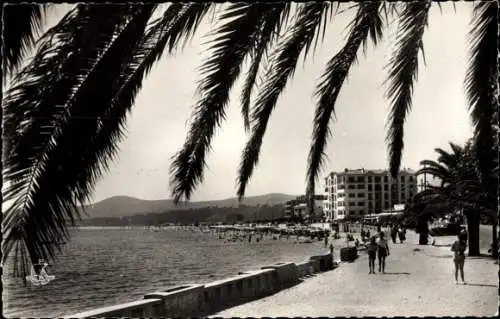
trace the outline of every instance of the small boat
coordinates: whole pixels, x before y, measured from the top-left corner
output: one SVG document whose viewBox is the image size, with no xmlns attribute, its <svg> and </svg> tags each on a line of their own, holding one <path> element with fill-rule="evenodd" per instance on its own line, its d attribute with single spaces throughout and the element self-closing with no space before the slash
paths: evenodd
<svg viewBox="0 0 500 319">
<path fill-rule="evenodd" d="M 40 260 L 37 266 L 41 267 L 41 269 L 38 275 L 35 269 L 35 265 L 34 264 L 31 268 L 30 275 L 26 276 L 26 280 L 32 284 L 34 286 L 43 286 L 47 284 L 51 281 L 55 279 L 55 275 L 48 275 L 45 269 L 48 265 L 44 260 Z"/>
</svg>

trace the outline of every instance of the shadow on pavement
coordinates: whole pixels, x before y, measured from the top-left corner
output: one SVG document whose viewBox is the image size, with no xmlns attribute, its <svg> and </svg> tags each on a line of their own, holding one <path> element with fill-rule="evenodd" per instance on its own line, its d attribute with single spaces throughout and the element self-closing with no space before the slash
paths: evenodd
<svg viewBox="0 0 500 319">
<path fill-rule="evenodd" d="M 409 275 L 412 273 L 404 272 L 387 272 L 383 273 L 383 275 Z"/>
<path fill-rule="evenodd" d="M 451 255 L 428 255 L 428 256 L 436 258 L 453 258 L 453 254 L 449 254 Z"/>
<path fill-rule="evenodd" d="M 467 259 L 489 259 L 493 261 L 496 260 L 489 254 L 482 253 L 478 256 L 467 256 Z"/>
<path fill-rule="evenodd" d="M 466 286 L 471 286 L 486 287 L 493 287 L 497 288 L 498 286 L 499 285 L 485 284 L 481 284 L 467 283 Z"/>
</svg>

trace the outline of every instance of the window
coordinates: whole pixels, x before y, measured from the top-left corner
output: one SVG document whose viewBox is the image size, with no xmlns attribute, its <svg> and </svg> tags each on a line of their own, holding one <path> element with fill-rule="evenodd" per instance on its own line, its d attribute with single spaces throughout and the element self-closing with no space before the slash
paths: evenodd
<svg viewBox="0 0 500 319">
<path fill-rule="evenodd" d="M 358 206 L 365 206 L 365 203 L 363 202 L 358 202 Z"/>
<path fill-rule="evenodd" d="M 388 176 L 384 176 L 384 182 L 387 183 L 388 181 Z"/>
<path fill-rule="evenodd" d="M 355 185 L 350 184 L 349 186 L 348 184 L 348 189 L 355 189 Z"/>
<path fill-rule="evenodd" d="M 349 182 L 347 183 L 353 183 L 355 181 L 354 177 L 350 176 L 352 177 L 348 177 L 347 181 Z"/>
<path fill-rule="evenodd" d="M 350 198 L 354 198 L 355 196 L 355 194 L 351 193 L 349 193 L 348 196 Z"/>
<path fill-rule="evenodd" d="M 381 190 L 381 186 L 378 184 L 376 184 L 375 187 L 375 191 L 380 191 Z"/>
<path fill-rule="evenodd" d="M 411 191 L 409 194 L 410 199 L 412 196 L 413 198 L 413 193 Z"/>
<path fill-rule="evenodd" d="M 372 176 L 368 176 L 368 182 L 371 183 L 372 181 Z"/>
<path fill-rule="evenodd" d="M 372 201 L 371 203 L 370 201 L 368 204 L 369 209 L 372 209 L 373 205 Z"/>
<path fill-rule="evenodd" d="M 401 198 L 404 199 L 405 197 L 405 193 L 403 192 L 401 192 Z"/>
<path fill-rule="evenodd" d="M 388 186 L 386 183 L 384 186 L 384 191 L 388 191 Z"/>
<path fill-rule="evenodd" d="M 380 176 L 376 176 L 375 178 L 375 182 L 378 183 L 382 180 L 381 179 Z"/>
<path fill-rule="evenodd" d="M 368 190 L 371 191 L 372 190 L 372 186 L 370 183 L 368 186 Z"/>
<path fill-rule="evenodd" d="M 366 196 L 365 195 L 364 193 L 358 193 L 357 196 L 358 198 L 362 198 Z"/>
<path fill-rule="evenodd" d="M 364 181 L 365 181 L 363 176 L 358 176 L 357 178 L 357 182 L 360 183 L 364 183 Z"/>
<path fill-rule="evenodd" d="M 402 177 L 401 175 L 400 180 L 403 184 L 404 183 L 404 179 L 405 180 L 403 175 Z"/>
<path fill-rule="evenodd" d="M 413 182 L 413 176 L 409 176 L 409 179 L 407 179 L 411 182 Z"/>
<path fill-rule="evenodd" d="M 372 195 L 370 192 L 368 195 L 368 199 L 372 200 L 370 199 L 372 199 Z"/>
<path fill-rule="evenodd" d="M 341 207 L 344 206 L 344 202 L 343 201 L 339 201 L 337 204 L 337 206 Z"/>
<path fill-rule="evenodd" d="M 344 184 L 340 184 L 336 187 L 339 189 L 344 189 L 345 187 L 345 185 Z"/>
<path fill-rule="evenodd" d="M 387 201 L 384 202 L 384 207 L 385 209 L 389 209 L 390 207 L 389 202 Z"/>
</svg>

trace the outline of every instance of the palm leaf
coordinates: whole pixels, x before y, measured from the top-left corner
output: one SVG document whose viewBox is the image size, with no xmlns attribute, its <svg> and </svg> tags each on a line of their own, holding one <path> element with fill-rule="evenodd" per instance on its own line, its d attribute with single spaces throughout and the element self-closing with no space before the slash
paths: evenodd
<svg viewBox="0 0 500 319">
<path fill-rule="evenodd" d="M 301 53 L 307 51 L 314 39 L 322 21 L 322 17 L 331 4 L 323 2 L 306 3 L 298 14 L 298 18 L 293 26 L 289 36 L 281 44 L 273 55 L 273 58 L 269 68 L 266 73 L 269 74 L 265 81 L 261 92 L 259 92 L 252 115 L 252 134 L 243 151 L 242 157 L 242 161 L 239 168 L 238 185 L 238 189 L 237 193 L 240 200 L 243 198 L 247 184 L 259 159 L 259 154 L 268 121 L 280 95 L 283 91 L 289 79 L 292 77 Z"/>
<path fill-rule="evenodd" d="M 212 43 L 211 52 L 212 57 L 207 60 L 201 68 L 204 78 L 199 84 L 198 91 L 201 97 L 194 110 L 192 123 L 184 147 L 175 155 L 171 168 L 171 180 L 172 196 L 177 204 L 183 196 L 189 200 L 194 188 L 203 180 L 203 171 L 206 165 L 205 159 L 210 148 L 211 141 L 216 129 L 225 117 L 225 109 L 229 99 L 229 93 L 241 70 L 242 63 L 252 48 L 263 16 L 274 8 L 267 4 L 257 4 L 239 3 L 231 5 L 220 18 L 225 23 L 214 32 L 216 36 Z"/>
<path fill-rule="evenodd" d="M 33 262 L 40 258 L 53 259 L 60 242 L 68 239 L 67 222 L 73 223 L 79 212 L 77 205 L 87 200 L 95 181 L 102 174 L 101 169 L 86 161 L 93 150 L 88 146 L 98 126 L 98 120 L 108 107 L 122 70 L 130 58 L 130 53 L 142 35 L 155 5 L 80 5 L 71 19 L 62 21 L 57 29 L 69 42 L 62 45 L 71 48 L 73 52 L 60 67 L 54 79 L 48 79 L 54 83 L 53 90 L 44 90 L 39 104 L 32 105 L 33 113 L 42 115 L 32 117 L 29 125 L 23 128 L 21 136 L 13 146 L 13 151 L 8 163 L 11 185 L 6 194 L 18 198 L 7 212 L 1 226 L 6 232 L 4 239 L 6 257 L 14 242 L 23 240 L 25 249 L 22 254 Z M 38 56 L 39 61 L 51 62 L 53 57 Z M 40 72 L 37 65 L 31 65 L 28 69 L 35 73 Z M 59 57 L 63 61 L 66 53 L 64 49 Z M 17 87 L 18 91 L 23 92 L 22 87 Z M 10 99 L 14 105 L 17 99 Z M 38 128 L 39 136 L 34 133 Z"/>
<path fill-rule="evenodd" d="M 2 15 L 3 28 L 2 32 L 3 52 L 2 50 L 3 79 L 5 80 L 8 75 L 12 75 L 17 69 L 29 50 L 33 48 L 37 37 L 45 17 L 46 9 L 46 5 L 42 4 L 35 4 L 22 3 L 18 4 L 6 4 L 2 6 L 3 16 Z"/>
<path fill-rule="evenodd" d="M 338 95 L 351 67 L 356 60 L 357 53 L 362 43 L 366 43 L 370 36 L 375 44 L 376 44 L 382 35 L 382 21 L 379 15 L 380 2 L 359 3 L 358 13 L 352 23 L 352 29 L 345 45 L 328 63 L 325 71 L 315 93 L 318 100 L 314 121 L 312 145 L 309 152 L 307 178 L 308 183 L 306 193 L 309 200 L 310 210 L 313 206 L 313 201 L 315 189 L 315 183 L 326 155 L 324 152 L 328 138 L 331 134 L 329 123 L 334 113 L 335 105 Z"/>
<path fill-rule="evenodd" d="M 480 173 L 480 177 L 484 184 L 488 184 L 496 189 L 495 184 L 492 178 L 492 172 L 494 168 L 492 158 L 499 155 L 492 152 L 494 148 L 494 136 L 495 132 L 492 126 L 492 120 L 494 112 L 498 110 L 497 89 L 498 91 L 498 66 L 497 62 L 498 40 L 498 2 L 492 1 L 478 2 L 474 4 L 474 12 L 472 24 L 472 29 L 470 33 L 471 41 L 471 51 L 465 83 L 469 107 L 474 128 L 474 133 L 477 146 L 476 149 Z"/>
<path fill-rule="evenodd" d="M 388 79 L 390 82 L 387 94 L 391 102 L 391 108 L 388 121 L 389 128 L 386 140 L 389 144 L 390 172 L 393 178 L 397 177 L 401 163 L 402 153 L 404 146 L 403 138 L 404 134 L 404 123 L 407 115 L 411 108 L 413 85 L 417 78 L 419 50 L 423 50 L 422 38 L 427 22 L 431 1 L 416 1 L 405 3 L 404 9 L 400 15 L 400 23 L 398 33 L 398 46 L 397 51 L 392 57 L 390 61 L 390 67 Z"/>
<path fill-rule="evenodd" d="M 247 74 L 241 96 L 242 109 L 241 109 L 244 122 L 245 131 L 250 129 L 250 120 L 249 115 L 251 95 L 257 76 L 262 59 L 269 48 L 280 33 L 281 28 L 286 24 L 290 10 L 290 3 L 282 3 L 278 5 L 274 5 L 271 11 L 263 18 L 263 22 L 256 41 L 255 47 L 252 53 L 252 58 L 250 68 Z"/>
</svg>

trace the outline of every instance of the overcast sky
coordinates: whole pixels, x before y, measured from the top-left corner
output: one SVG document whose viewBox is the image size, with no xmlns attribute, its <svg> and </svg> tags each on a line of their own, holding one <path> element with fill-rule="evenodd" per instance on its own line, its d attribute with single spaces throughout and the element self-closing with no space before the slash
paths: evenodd
<svg viewBox="0 0 500 319">
<path fill-rule="evenodd" d="M 186 135 L 188 120 L 195 102 L 196 81 L 200 78 L 197 68 L 202 64 L 207 46 L 203 37 L 213 26 L 207 18 L 191 42 L 183 51 L 162 59 L 148 76 L 136 100 L 134 108 L 128 119 L 128 134 L 120 146 L 121 150 L 116 164 L 98 184 L 95 190 L 94 200 L 98 201 L 114 195 L 126 195 L 144 199 L 162 199 L 170 197 L 168 183 L 171 158 L 182 145 Z M 467 112 L 463 84 L 467 63 L 467 36 L 472 12 L 470 3 L 456 2 L 456 13 L 449 2 L 442 4 L 442 14 L 435 3 L 431 12 L 424 38 L 426 65 L 421 64 L 413 98 L 413 107 L 405 126 L 405 145 L 402 167 L 418 169 L 421 159 L 435 159 L 434 147 L 447 147 L 448 141 L 461 143 L 471 136 L 472 130 Z M 330 24 L 323 44 L 296 71 L 293 79 L 280 99 L 270 121 L 261 152 L 259 164 L 249 184 L 247 195 L 258 195 L 271 192 L 302 194 L 305 188 L 306 163 L 310 142 L 315 102 L 312 96 L 314 88 L 327 62 L 343 44 L 346 34 L 345 28 L 353 13 L 345 13 L 334 18 Z M 383 82 L 386 76 L 384 68 L 392 51 L 395 26 L 390 26 L 390 31 L 376 49 L 370 44 L 365 56 L 359 51 L 358 62 L 351 71 L 338 98 L 333 133 L 327 148 L 328 159 L 324 173 L 347 168 L 388 168 L 385 125 L 389 106 L 384 96 L 385 89 Z M 239 99 L 242 85 L 240 80 L 233 88 L 226 121 L 218 132 L 209 158 L 204 182 L 197 190 L 191 200 L 206 200 L 233 197 L 235 193 L 237 172 L 241 152 L 247 139 L 241 118 Z M 47 25 L 55 23 L 68 9 L 69 5 L 56 5 L 58 9 L 51 11 Z"/>
</svg>

